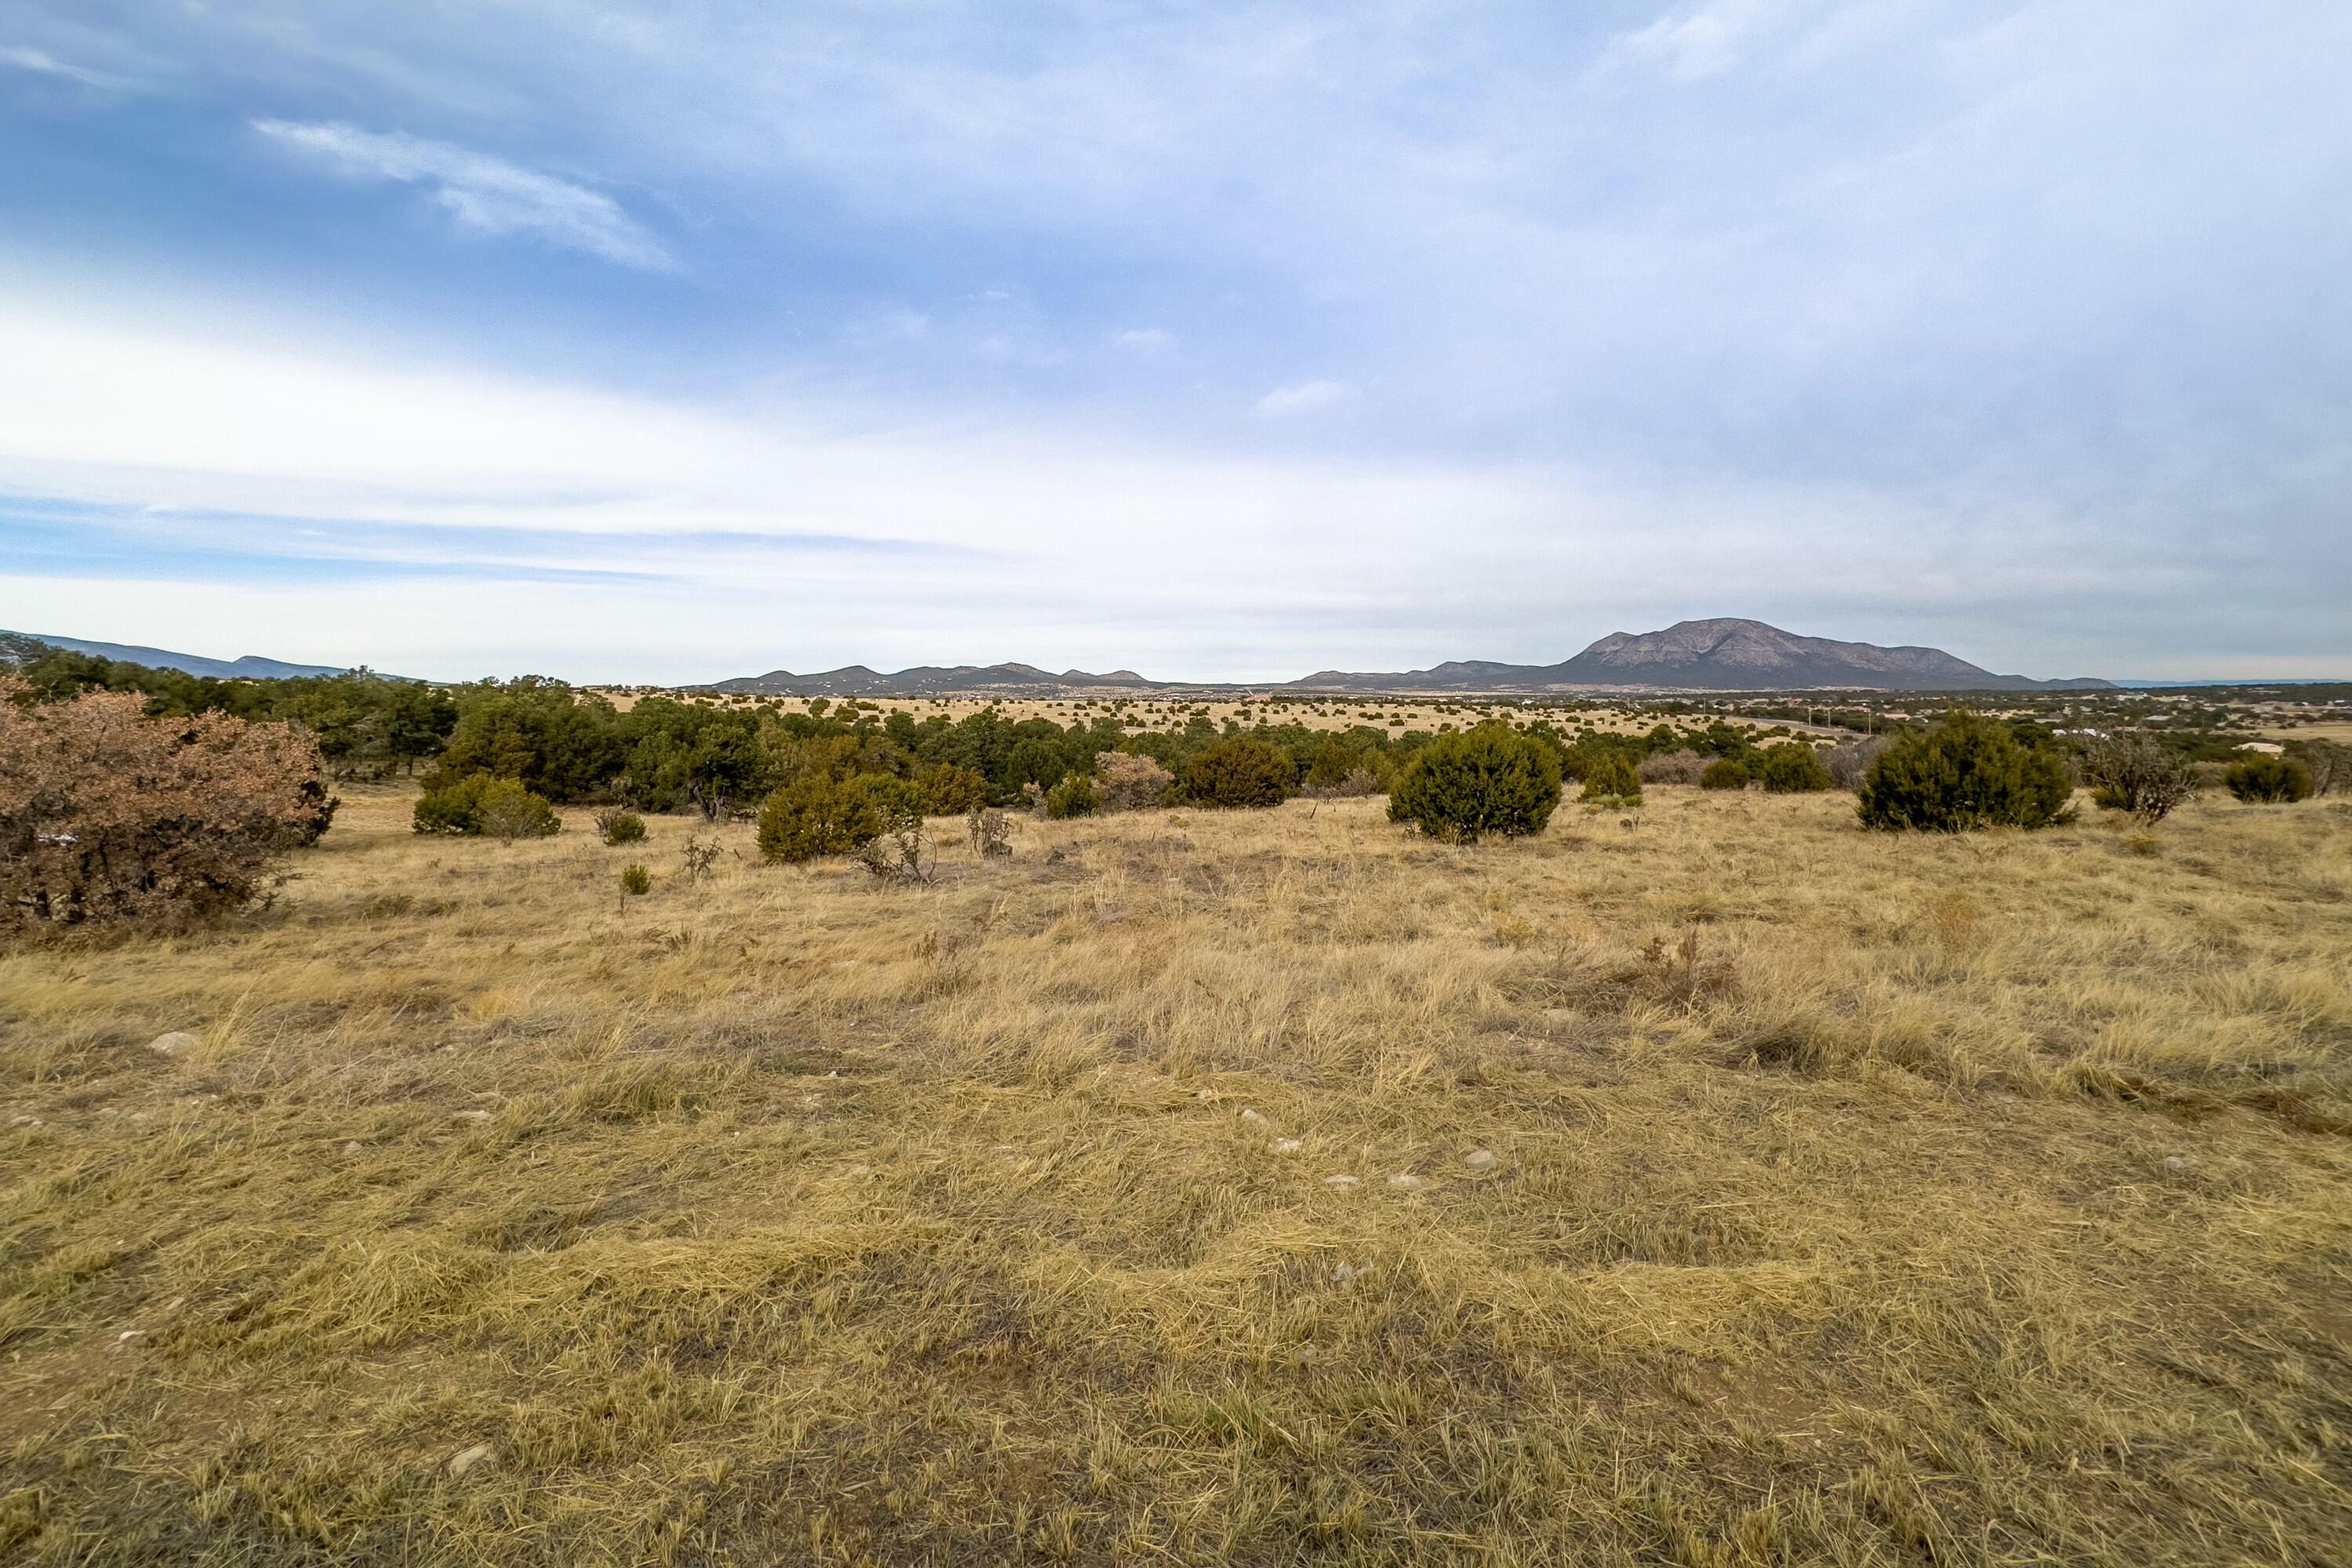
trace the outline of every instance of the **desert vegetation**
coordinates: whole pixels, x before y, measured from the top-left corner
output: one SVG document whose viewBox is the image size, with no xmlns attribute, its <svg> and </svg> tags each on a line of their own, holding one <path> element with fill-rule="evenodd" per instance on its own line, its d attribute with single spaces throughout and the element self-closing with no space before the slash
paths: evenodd
<svg viewBox="0 0 2352 1568">
<path fill-rule="evenodd" d="M 166 920 L 143 906 L 14 926 L 0 977 L 0 1555 L 34 1563 L 110 1562 L 2221 1563 L 2324 1562 L 2349 1526 L 2345 1297 L 2352 1243 L 2352 807 L 2220 787 L 2073 815 L 2074 769 L 2100 792 L 2137 787 L 2054 731 L 1967 714 L 1822 748 L 1711 717 L 1593 730 L 1493 718 L 1413 738 L 1265 725 L 1139 740 L 1094 715 L 1066 729 L 758 707 L 718 724 L 646 698 L 625 713 L 542 684 L 460 691 L 450 740 L 415 780 L 347 778 L 329 832 L 322 760 L 298 722 L 172 712 L 132 691 L 23 689 L 0 704 L 9 876 L 59 823 L 212 824 L 252 869 Z M 58 786 L 131 757 L 187 784 L 130 809 Z M 491 822 L 419 832 L 425 801 L 455 792 Z"/>
</svg>

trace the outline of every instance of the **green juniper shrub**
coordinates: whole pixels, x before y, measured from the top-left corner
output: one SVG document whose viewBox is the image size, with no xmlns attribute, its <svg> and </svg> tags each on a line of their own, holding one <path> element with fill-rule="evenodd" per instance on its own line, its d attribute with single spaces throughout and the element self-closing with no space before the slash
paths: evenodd
<svg viewBox="0 0 2352 1568">
<path fill-rule="evenodd" d="M 1827 790 L 1831 785 L 1831 776 L 1811 745 L 1798 741 L 1774 744 L 1763 751 L 1755 773 L 1766 794 L 1807 793 Z"/>
<path fill-rule="evenodd" d="M 489 775 L 476 773 L 427 790 L 416 803 L 412 813 L 414 831 L 423 834 L 474 835 L 481 832 L 478 811 L 480 791 L 489 781 Z"/>
<path fill-rule="evenodd" d="M 643 864 L 632 863 L 624 868 L 619 879 L 621 891 L 625 896 L 641 896 L 649 892 L 651 885 L 650 873 Z"/>
<path fill-rule="evenodd" d="M 519 779 L 500 778 L 486 781 L 476 800 L 475 815 L 479 833 L 510 843 L 518 838 L 551 837 L 561 831 L 562 821 L 548 800 L 526 788 Z"/>
<path fill-rule="evenodd" d="M 2230 766 L 2224 777 L 2225 785 L 2239 801 L 2255 804 L 2285 804 L 2304 800 L 2313 794 L 2313 779 L 2310 771 L 2300 759 L 2259 753 Z"/>
<path fill-rule="evenodd" d="M 1703 770 L 1698 782 L 1704 790 L 1744 790 L 1751 781 L 1751 773 L 1744 763 L 1730 757 L 1718 757 Z"/>
<path fill-rule="evenodd" d="M 2053 751 L 2020 744 L 2009 729 L 1961 712 L 1930 730 L 1906 734 L 1895 742 L 1871 766 L 1858 792 L 1858 814 L 1866 827 L 1957 832 L 2001 826 L 2035 829 L 2074 820 L 2072 784 L 2064 762 Z"/>
<path fill-rule="evenodd" d="M 647 835 L 643 817 L 635 813 L 623 810 L 601 812 L 595 820 L 600 837 L 605 845 L 614 847 L 643 842 Z"/>
<path fill-rule="evenodd" d="M 1633 764 L 1622 755 L 1612 752 L 1602 754 L 1589 764 L 1583 774 L 1583 786 L 1579 799 L 1583 803 L 1616 809 L 1640 805 L 1642 801 L 1642 784 Z"/>
<path fill-rule="evenodd" d="M 1262 741 L 1247 737 L 1233 737 L 1213 742 L 1195 753 L 1184 766 L 1178 787 L 1186 804 L 1213 807 L 1259 807 L 1277 805 L 1296 790 L 1297 769 L 1284 753 Z"/>
<path fill-rule="evenodd" d="M 884 831 L 889 805 L 905 805 L 916 795 L 911 785 L 887 775 L 861 775 L 843 782 L 812 770 L 768 797 L 758 815 L 757 839 L 763 861 L 798 863 L 821 856 L 854 853 Z"/>
<path fill-rule="evenodd" d="M 990 792 L 987 778 L 976 770 L 952 763 L 942 763 L 923 774 L 920 781 L 927 816 L 963 816 L 976 805 L 985 805 Z"/>
<path fill-rule="evenodd" d="M 1461 843 L 1474 843 L 1483 837 L 1517 837 L 1541 832 L 1560 800 L 1561 763 L 1557 749 L 1499 722 L 1488 722 L 1465 731 L 1444 735 L 1418 751 L 1393 781 L 1390 795 L 1389 818 L 1415 823 L 1425 835 Z"/>
<path fill-rule="evenodd" d="M 1098 801 L 1092 782 L 1087 774 L 1071 773 L 1045 794 L 1045 815 L 1050 818 L 1069 818 L 1091 815 L 1097 809 Z"/>
</svg>

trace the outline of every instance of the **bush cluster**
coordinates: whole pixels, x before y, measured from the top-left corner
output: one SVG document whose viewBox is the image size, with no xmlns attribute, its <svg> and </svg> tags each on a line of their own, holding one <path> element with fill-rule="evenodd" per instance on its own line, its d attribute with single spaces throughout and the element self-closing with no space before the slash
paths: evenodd
<svg viewBox="0 0 2352 1568">
<path fill-rule="evenodd" d="M 561 820 L 549 801 L 526 788 L 520 780 L 477 773 L 446 783 L 421 796 L 413 810 L 413 826 L 415 833 L 495 837 L 502 841 L 553 836 L 561 830 Z"/>
<path fill-rule="evenodd" d="M 1796 742 L 1777 743 L 1765 749 L 1754 769 L 1755 776 L 1766 793 L 1780 794 L 1820 792 L 1831 788 L 1832 777 L 1811 744 Z"/>
<path fill-rule="evenodd" d="M 1225 809 L 1278 805 L 1297 791 L 1297 773 L 1288 757 L 1265 742 L 1246 736 L 1223 739 L 1203 748 L 1191 759 L 1179 777 L 1179 795 L 1185 804 Z"/>
<path fill-rule="evenodd" d="M 1641 805 L 1643 797 L 1642 784 L 1633 764 L 1622 755 L 1606 754 L 1592 762 L 1585 769 L 1580 800 L 1584 803 L 1612 809 Z"/>
<path fill-rule="evenodd" d="M 1893 742 L 1870 767 L 1859 792 L 1857 810 L 1864 824 L 1873 828 L 1958 831 L 2005 826 L 2033 829 L 2073 820 L 2072 783 L 2063 761 L 2051 750 L 2021 744 L 2007 729 L 1969 714 L 1956 714 L 1932 730 L 1906 735 Z"/>
<path fill-rule="evenodd" d="M 2299 758 L 2258 754 L 2229 766 L 2224 777 L 2225 787 L 2240 801 L 2256 804 L 2285 804 L 2302 801 L 2314 794 L 2314 782 L 2310 770 Z"/>
<path fill-rule="evenodd" d="M 316 742 L 289 724 L 249 722 L 221 712 L 148 718 L 143 699 L 134 693 L 94 692 L 68 701 L 34 703 L 22 683 L 0 680 L 0 921 L 18 923 L 145 918 L 175 921 L 242 906 L 259 893 L 273 864 L 288 850 L 317 841 L 337 805 L 325 787 Z"/>
<path fill-rule="evenodd" d="M 596 824 L 599 837 L 605 845 L 614 847 L 643 842 L 647 835 L 643 817 L 632 811 L 612 810 L 598 814 Z"/>
<path fill-rule="evenodd" d="M 1720 757 L 1708 763 L 1702 773 L 1698 782 L 1704 790 L 1744 790 L 1753 780 L 1748 764 L 1730 757 Z"/>
<path fill-rule="evenodd" d="M 1519 837 L 1541 832 L 1560 800 L 1562 773 L 1558 750 L 1501 723 L 1489 722 L 1463 732 L 1443 735 L 1416 752 L 1392 784 L 1388 812 L 1391 820 L 1414 823 L 1425 835 L 1467 845 L 1486 837 Z"/>
<path fill-rule="evenodd" d="M 2200 784 L 2196 764 L 2185 752 L 2168 747 L 2158 738 L 2141 731 L 2101 738 L 2084 748 L 2078 764 L 2084 782 L 2094 789 L 2094 804 L 2104 809 L 2124 811 L 2150 823 L 2162 819 L 2194 794 Z"/>
</svg>

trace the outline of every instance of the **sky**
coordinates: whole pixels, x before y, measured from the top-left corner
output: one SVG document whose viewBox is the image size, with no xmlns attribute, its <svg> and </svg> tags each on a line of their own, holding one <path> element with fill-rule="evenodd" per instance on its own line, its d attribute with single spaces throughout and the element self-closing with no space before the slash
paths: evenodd
<svg viewBox="0 0 2352 1568">
<path fill-rule="evenodd" d="M 579 680 L 692 682 L 775 669 L 1014 660 L 1245 681 L 1470 658 L 1553 663 L 1607 633 L 1745 615 L 1812 636 L 1937 646 L 2005 673 L 2145 679 L 2352 675 L 2352 8 L 2336 0 L 1796 0 L 987 4 L 732 0 L 0 0 L 0 627 L 456 679 L 538 672 Z"/>
</svg>

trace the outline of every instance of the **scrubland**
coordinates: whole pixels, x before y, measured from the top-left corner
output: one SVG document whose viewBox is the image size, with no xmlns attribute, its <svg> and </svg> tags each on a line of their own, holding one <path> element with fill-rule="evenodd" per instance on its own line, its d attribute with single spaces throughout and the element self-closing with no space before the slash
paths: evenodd
<svg viewBox="0 0 2352 1568">
<path fill-rule="evenodd" d="M 689 820 L 656 818 L 649 843 L 608 850 L 576 810 L 561 837 L 510 846 L 412 836 L 407 794 L 359 794 L 267 910 L 188 933 L 52 940 L 0 956 L 0 1557 L 33 1563 L 2318 1563 L 2347 1561 L 2352 1498 L 2352 810 L 2199 800 L 2151 832 L 2098 820 L 2032 835 L 1865 835 L 1849 799 L 1660 789 L 1633 814 L 1563 808 L 1540 837 L 1455 850 L 1400 831 L 1371 800 L 1019 824 L 1012 858 L 984 862 L 950 838 L 933 887 L 886 887 L 849 862 L 761 868 L 739 825 L 706 883 L 678 870 Z M 618 895 L 630 859 L 655 871 L 649 897 Z"/>
</svg>

